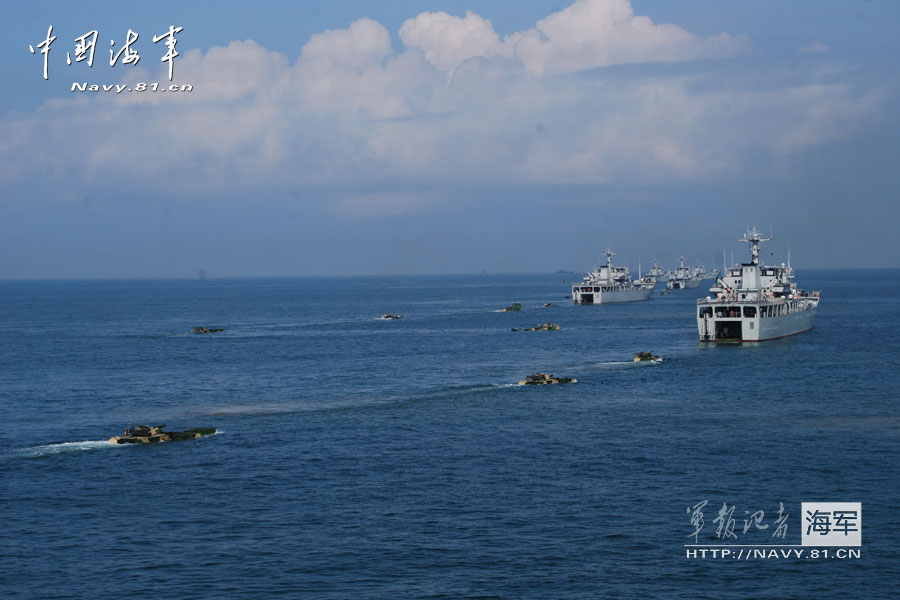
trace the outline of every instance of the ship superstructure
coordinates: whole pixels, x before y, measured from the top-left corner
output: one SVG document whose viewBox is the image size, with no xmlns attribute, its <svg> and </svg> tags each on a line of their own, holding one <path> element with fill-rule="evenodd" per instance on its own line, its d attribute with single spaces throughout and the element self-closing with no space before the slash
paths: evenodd
<svg viewBox="0 0 900 600">
<path fill-rule="evenodd" d="M 811 329 L 819 301 L 819 292 L 809 292 L 799 289 L 793 280 L 794 273 L 789 260 L 787 265 L 775 266 L 764 266 L 760 264 L 760 244 L 772 239 L 764 237 L 755 227 L 738 240 L 750 244 L 750 262 L 737 265 L 727 270 L 710 289 L 711 295 L 697 301 L 697 321 L 700 340 L 708 342 L 759 342 L 793 335 Z"/>
<path fill-rule="evenodd" d="M 685 261 L 684 257 L 680 257 L 680 266 L 674 272 L 670 273 L 667 282 L 667 288 L 675 290 L 684 289 L 691 289 L 699 287 L 700 279 L 694 276 L 693 270 L 685 265 Z"/>
<path fill-rule="evenodd" d="M 654 260 L 653 267 L 647 272 L 647 276 L 653 277 L 657 282 L 667 282 L 669 275 L 660 265 L 659 260 Z"/>
<path fill-rule="evenodd" d="M 702 263 L 698 262 L 698 263 L 693 269 L 692 273 L 694 278 L 701 281 L 705 280 L 716 279 L 719 275 L 719 271 L 716 269 L 712 271 L 707 271 L 705 267 Z"/>
<path fill-rule="evenodd" d="M 597 268 L 585 276 L 582 282 L 576 282 L 572 284 L 572 298 L 575 304 L 597 304 L 648 300 L 656 282 L 652 277 L 646 276 L 634 282 L 627 268 L 613 266 L 612 259 L 614 253 L 607 249 L 605 253 L 607 260 L 605 265 Z"/>
</svg>

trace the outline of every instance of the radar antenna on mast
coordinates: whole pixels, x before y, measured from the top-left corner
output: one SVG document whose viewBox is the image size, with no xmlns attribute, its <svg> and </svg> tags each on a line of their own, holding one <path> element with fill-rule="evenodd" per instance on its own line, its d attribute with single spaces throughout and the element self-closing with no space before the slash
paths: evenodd
<svg viewBox="0 0 900 600">
<path fill-rule="evenodd" d="M 751 263 L 755 265 L 759 265 L 759 251 L 760 243 L 770 241 L 775 238 L 764 238 L 761 233 L 756 228 L 754 223 L 753 229 L 746 232 L 743 237 L 738 239 L 737 241 L 750 243 L 751 247 Z"/>
<path fill-rule="evenodd" d="M 607 258 L 607 267 L 611 269 L 612 269 L 612 258 L 615 254 L 608 247 L 605 253 L 605 254 Z"/>
</svg>

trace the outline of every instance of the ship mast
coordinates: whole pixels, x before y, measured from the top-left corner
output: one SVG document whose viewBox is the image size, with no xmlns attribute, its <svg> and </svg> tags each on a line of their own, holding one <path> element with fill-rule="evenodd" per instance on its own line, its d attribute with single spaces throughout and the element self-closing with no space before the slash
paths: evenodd
<svg viewBox="0 0 900 600">
<path fill-rule="evenodd" d="M 771 241 L 774 238 L 764 238 L 754 225 L 753 230 L 745 232 L 744 236 L 736 241 L 749 243 L 751 246 L 751 264 L 755 265 L 759 265 L 759 250 L 761 242 Z"/>
</svg>

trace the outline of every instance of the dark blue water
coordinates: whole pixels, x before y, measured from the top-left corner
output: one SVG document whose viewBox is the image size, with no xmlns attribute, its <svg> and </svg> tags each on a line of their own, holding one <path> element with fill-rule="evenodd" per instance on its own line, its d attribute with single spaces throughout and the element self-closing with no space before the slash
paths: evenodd
<svg viewBox="0 0 900 600">
<path fill-rule="evenodd" d="M 898 572 L 900 414 L 897 409 L 900 271 L 820 271 L 798 273 L 801 285 L 824 292 L 814 331 L 761 345 L 708 346 L 698 343 L 693 306 L 702 289 L 620 306 L 571 306 L 563 275 L 174 281 L 0 282 L 0 587 L 5 598 L 145 597 L 212 598 L 678 598 L 895 597 Z M 739 530 L 745 511 L 765 510 L 770 523 L 781 501 L 789 515 L 786 543 L 800 543 L 801 501 L 862 501 L 865 516 L 861 559 L 724 561 L 685 558 L 690 522 L 685 507 L 709 500 L 701 541 L 717 542 L 713 520 L 722 503 L 734 506 Z M 108 445 L 102 441 L 137 423 L 216 427 L 222 433 L 197 441 L 137 447 Z M 512 384 L 535 370 L 578 378 L 576 385 L 524 388 Z M 633 364 L 631 358 L 642 349 L 664 356 L 662 364 Z M 510 332 L 546 321 L 560 322 L 559 332 Z M 768 532 L 750 530 L 741 543 L 773 543 Z M 187 335 L 197 325 L 228 328 L 220 334 Z M 525 305 L 522 313 L 495 312 L 513 301 Z M 406 314 L 402 321 L 377 320 L 385 311 Z"/>
</svg>

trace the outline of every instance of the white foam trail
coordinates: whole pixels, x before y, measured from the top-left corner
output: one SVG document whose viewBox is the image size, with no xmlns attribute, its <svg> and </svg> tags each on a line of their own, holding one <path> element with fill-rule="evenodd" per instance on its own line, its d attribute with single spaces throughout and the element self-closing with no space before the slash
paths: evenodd
<svg viewBox="0 0 900 600">
<path fill-rule="evenodd" d="M 593 366 L 599 367 L 597 368 L 609 367 L 624 366 L 631 365 L 635 364 L 634 361 L 609 361 L 607 362 L 597 363 Z"/>
<path fill-rule="evenodd" d="M 116 444 L 106 440 L 94 440 L 92 441 L 65 442 L 32 447 L 20 450 L 19 454 L 26 457 L 36 457 L 71 452 L 87 451 L 108 448 L 112 448 L 132 446 L 132 444 Z M 217 429 L 214 433 L 209 436 L 202 436 L 200 439 L 224 433 L 224 431 Z"/>
<path fill-rule="evenodd" d="M 113 448 L 119 446 L 106 440 L 97 440 L 93 441 L 66 442 L 37 446 L 24 449 L 20 452 L 25 456 L 35 457 L 40 456 L 70 452 L 87 451 L 105 448 Z"/>
</svg>

